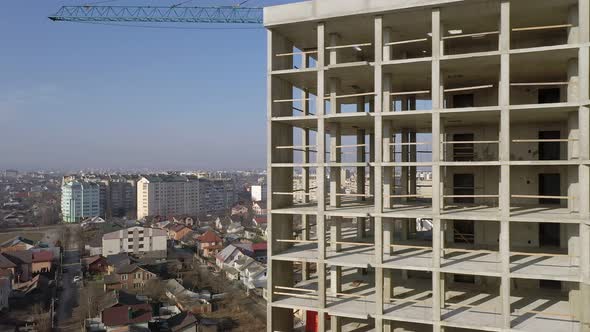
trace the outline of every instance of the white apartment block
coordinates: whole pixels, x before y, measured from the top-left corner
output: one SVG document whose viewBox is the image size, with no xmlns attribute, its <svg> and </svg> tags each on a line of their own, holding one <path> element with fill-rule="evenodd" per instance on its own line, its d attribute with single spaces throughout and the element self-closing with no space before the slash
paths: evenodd
<svg viewBox="0 0 590 332">
<path fill-rule="evenodd" d="M 267 28 L 268 190 L 268 331 L 323 331 L 580 332 L 590 332 L 590 0 L 312 0 L 264 8 L 264 21 Z M 356 185 L 343 177 L 354 170 Z M 306 321 L 303 330 L 296 317 Z"/>
<path fill-rule="evenodd" d="M 77 222 L 85 218 L 99 216 L 100 214 L 100 186 L 96 183 L 81 181 L 65 181 L 61 188 L 62 193 L 61 200 L 61 204 L 62 218 L 64 222 Z"/>
<path fill-rule="evenodd" d="M 167 233 L 165 230 L 150 228 L 146 228 L 137 226 L 104 234 L 102 238 L 102 252 L 104 256 L 114 255 L 121 253 L 131 253 L 137 255 L 150 252 L 166 252 L 167 248 Z"/>
<path fill-rule="evenodd" d="M 180 215 L 199 216 L 224 211 L 230 208 L 236 200 L 235 182 L 231 179 L 211 179 L 194 176 L 166 175 L 148 175 L 140 178 L 137 184 L 137 219 L 149 216 L 175 216 Z"/>
</svg>

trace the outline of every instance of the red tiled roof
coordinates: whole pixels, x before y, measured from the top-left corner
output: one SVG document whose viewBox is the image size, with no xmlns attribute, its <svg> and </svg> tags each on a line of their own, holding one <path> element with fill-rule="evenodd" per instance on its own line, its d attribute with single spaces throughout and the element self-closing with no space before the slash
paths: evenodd
<svg viewBox="0 0 590 332">
<path fill-rule="evenodd" d="M 41 251 L 37 252 L 33 252 L 32 255 L 32 262 L 48 262 L 53 260 L 53 253 L 50 251 Z"/>
<path fill-rule="evenodd" d="M 267 250 L 267 242 L 262 242 L 260 243 L 256 243 L 252 244 L 252 249 L 253 251 L 262 250 Z"/>
<path fill-rule="evenodd" d="M 146 303 L 141 304 L 131 305 L 124 306 L 113 307 L 103 310 L 102 315 L 102 322 L 107 326 L 119 326 L 138 323 L 144 323 L 150 321 L 152 318 L 152 309 L 150 305 Z"/>
<path fill-rule="evenodd" d="M 197 239 L 198 241 L 203 242 L 210 242 L 208 243 L 215 242 L 220 242 L 222 241 L 220 237 L 216 235 L 213 231 L 209 230 L 206 232 Z"/>
</svg>

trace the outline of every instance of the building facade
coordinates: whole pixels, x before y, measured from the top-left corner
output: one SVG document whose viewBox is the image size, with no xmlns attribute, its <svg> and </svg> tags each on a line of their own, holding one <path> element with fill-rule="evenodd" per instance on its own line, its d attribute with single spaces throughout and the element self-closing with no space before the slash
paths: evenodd
<svg viewBox="0 0 590 332">
<path fill-rule="evenodd" d="M 106 256 L 115 255 L 121 253 L 127 253 L 140 254 L 157 252 L 161 252 L 165 253 L 167 249 L 167 233 L 165 230 L 150 228 L 146 228 L 137 226 L 109 233 L 103 235 L 102 240 L 103 255 Z"/>
<path fill-rule="evenodd" d="M 99 216 L 101 212 L 100 201 L 100 186 L 96 183 L 81 181 L 67 181 L 62 185 L 61 208 L 63 221 L 68 223 L 77 222 L 85 218 Z"/>
<path fill-rule="evenodd" d="M 159 175 L 155 176 L 142 176 L 137 183 L 137 219 L 149 216 L 172 216 L 183 215 L 198 216 L 225 211 L 230 208 L 236 199 L 235 183 L 233 179 L 212 179 L 193 176 L 171 175 Z"/>
<path fill-rule="evenodd" d="M 268 331 L 293 331 L 296 316 L 306 321 L 306 331 L 590 331 L 590 0 L 420 0 L 414 1 L 314 0 L 264 8 L 264 21 L 268 31 L 268 253 Z M 345 186 L 344 177 L 356 180 L 355 191 Z"/>
</svg>

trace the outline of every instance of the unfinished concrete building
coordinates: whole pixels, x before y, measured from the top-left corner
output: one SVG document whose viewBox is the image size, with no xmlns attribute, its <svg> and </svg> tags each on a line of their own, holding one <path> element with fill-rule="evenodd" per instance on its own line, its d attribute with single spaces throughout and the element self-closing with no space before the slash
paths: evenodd
<svg viewBox="0 0 590 332">
<path fill-rule="evenodd" d="M 269 206 L 268 331 L 558 331 L 590 331 L 590 137 L 589 92 L 590 0 L 315 0 L 265 8 L 265 24 L 268 30 L 268 200 Z M 431 181 L 416 182 L 416 172 L 431 172 Z M 345 174 L 353 174 L 357 185 L 343 187 Z"/>
</svg>

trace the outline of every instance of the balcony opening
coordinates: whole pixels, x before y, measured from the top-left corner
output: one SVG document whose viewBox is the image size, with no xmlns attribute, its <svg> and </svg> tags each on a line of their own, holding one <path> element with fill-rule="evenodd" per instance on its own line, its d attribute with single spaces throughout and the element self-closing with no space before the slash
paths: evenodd
<svg viewBox="0 0 590 332">
<path fill-rule="evenodd" d="M 561 155 L 560 150 L 561 143 L 551 140 L 558 140 L 562 137 L 560 131 L 540 131 L 538 136 L 540 140 L 538 147 L 539 151 L 539 160 L 559 160 Z"/>
<path fill-rule="evenodd" d="M 559 173 L 542 173 L 538 175 L 538 182 L 539 186 L 538 193 L 539 196 L 550 196 L 551 198 L 544 198 L 546 197 L 539 198 L 539 204 L 545 205 L 547 204 L 551 205 L 555 205 L 560 203 L 560 199 L 552 197 L 560 196 L 561 188 L 561 177 Z"/>
</svg>

